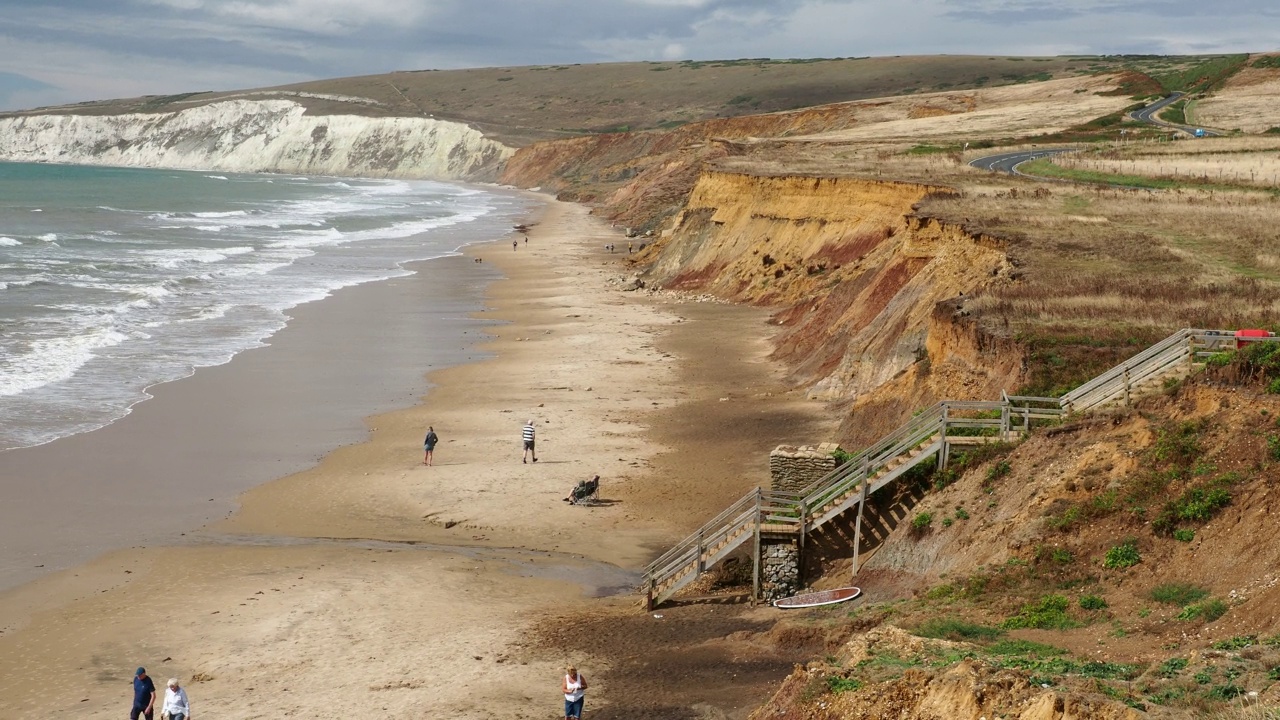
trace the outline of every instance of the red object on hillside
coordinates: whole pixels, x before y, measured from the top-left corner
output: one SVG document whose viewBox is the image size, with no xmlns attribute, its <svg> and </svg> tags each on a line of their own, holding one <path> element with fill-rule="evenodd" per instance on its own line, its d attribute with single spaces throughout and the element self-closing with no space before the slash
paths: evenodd
<svg viewBox="0 0 1280 720">
<path fill-rule="evenodd" d="M 1236 344 L 1238 350 L 1248 343 L 1252 342 L 1259 338 L 1265 338 L 1274 337 L 1275 334 L 1262 329 L 1240 329 L 1235 332 Z"/>
</svg>

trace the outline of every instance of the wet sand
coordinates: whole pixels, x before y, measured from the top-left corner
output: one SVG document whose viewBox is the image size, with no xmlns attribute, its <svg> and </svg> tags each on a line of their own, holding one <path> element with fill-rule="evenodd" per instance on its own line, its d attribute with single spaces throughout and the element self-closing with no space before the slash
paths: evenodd
<svg viewBox="0 0 1280 720">
<path fill-rule="evenodd" d="M 624 594 L 647 559 L 751 487 L 767 481 L 767 453 L 776 443 L 823 441 L 833 427 L 821 408 L 786 393 L 776 369 L 765 361 L 767 328 L 761 310 L 657 301 L 620 292 L 608 281 L 624 272 L 622 256 L 602 250 L 618 236 L 580 207 L 551 202 L 525 244 L 513 251 L 508 240 L 472 250 L 505 276 L 487 292 L 490 339 L 476 349 L 493 357 L 431 373 L 426 401 L 408 407 L 421 394 L 422 380 L 404 381 L 405 408 L 366 419 L 368 441 L 337 447 L 316 466 L 246 491 L 235 514 L 162 543 L 123 550 L 0 594 L 0 717 L 117 717 L 127 710 L 131 672 L 141 663 L 160 681 L 174 675 L 186 681 L 197 717 L 248 718 L 270 715 L 323 718 L 394 714 L 409 717 L 511 718 L 556 716 L 560 666 L 574 660 L 595 677 L 588 706 L 622 709 L 634 699 L 626 678 L 609 673 L 608 649 L 545 641 L 548 620 L 617 613 L 638 616 L 636 595 Z M 232 363 L 202 402 L 177 403 L 170 424 L 224 401 L 229 386 L 252 382 L 245 364 Z M 377 343 L 374 309 L 352 306 L 354 320 L 316 351 Z M 238 406 L 244 415 L 270 415 L 268 404 L 322 406 L 332 385 L 308 396 L 246 396 Z M 603 505 L 571 507 L 562 500 L 574 481 L 601 474 Z M 221 452 L 271 459 L 276 435 L 261 431 Z M 537 423 L 539 463 L 521 464 L 520 428 L 530 417 Z M 421 438 L 430 423 L 441 437 L 434 467 L 422 466 Z M 217 451 L 207 461 L 219 482 L 254 484 L 246 478 L 227 478 Z M 693 696 L 670 699 L 676 706 L 699 702 Z"/>
</svg>

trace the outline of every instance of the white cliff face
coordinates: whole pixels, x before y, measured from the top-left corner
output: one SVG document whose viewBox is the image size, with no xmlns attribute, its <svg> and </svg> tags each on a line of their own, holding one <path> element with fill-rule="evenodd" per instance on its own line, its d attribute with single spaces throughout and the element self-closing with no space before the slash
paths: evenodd
<svg viewBox="0 0 1280 720">
<path fill-rule="evenodd" d="M 464 124 L 421 118 L 378 118 L 344 115 L 322 116 L 304 114 L 304 107 L 289 100 L 233 100 L 196 107 L 174 113 L 103 116 L 51 115 L 0 118 L 0 160 L 185 169 L 459 180 L 495 180 L 501 165 L 514 151 Z"/>
</svg>

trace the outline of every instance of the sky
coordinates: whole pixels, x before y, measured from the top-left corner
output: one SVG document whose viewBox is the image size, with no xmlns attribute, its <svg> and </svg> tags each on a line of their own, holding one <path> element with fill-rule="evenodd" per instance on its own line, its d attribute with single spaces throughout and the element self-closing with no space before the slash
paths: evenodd
<svg viewBox="0 0 1280 720">
<path fill-rule="evenodd" d="M 807 0 L 0 0 L 0 110 L 142 95 L 253 88 L 310 80 L 408 70 L 653 60 L 877 56 L 923 54 L 1036 55 L 1081 54 L 1195 54 L 1280 51 L 1280 4 L 1273 0 Z"/>
</svg>

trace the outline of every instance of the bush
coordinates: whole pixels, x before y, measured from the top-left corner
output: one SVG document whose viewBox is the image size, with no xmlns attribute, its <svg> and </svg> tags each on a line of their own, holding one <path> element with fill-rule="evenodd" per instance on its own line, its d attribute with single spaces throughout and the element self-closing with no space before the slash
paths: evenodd
<svg viewBox="0 0 1280 720">
<path fill-rule="evenodd" d="M 911 528 L 918 532 L 922 532 L 930 527 L 933 519 L 933 514 L 928 512 L 916 513 L 911 522 Z"/>
<path fill-rule="evenodd" d="M 1006 460 L 1000 460 L 988 469 L 985 479 L 988 484 L 1007 475 L 1011 472 L 1011 464 Z"/>
<path fill-rule="evenodd" d="M 853 457 L 853 455 L 842 448 L 837 447 L 831 454 L 834 459 L 838 467 L 842 466 L 849 462 Z"/>
<path fill-rule="evenodd" d="M 1159 430 L 1153 452 L 1155 459 L 1162 462 L 1170 462 L 1180 465 L 1188 465 L 1202 454 L 1199 439 L 1200 434 L 1204 431 L 1207 425 L 1206 421 L 1186 421 L 1173 425 L 1164 427 Z"/>
<path fill-rule="evenodd" d="M 1082 609 L 1093 611 L 1107 608 L 1108 605 L 1104 598 L 1096 595 L 1084 595 L 1079 600 L 1079 604 Z"/>
<path fill-rule="evenodd" d="M 1268 436 L 1267 440 L 1268 452 L 1268 456 L 1273 460 L 1280 460 L 1280 436 Z"/>
<path fill-rule="evenodd" d="M 1210 592 L 1204 588 L 1188 584 L 1176 583 L 1171 583 L 1154 587 L 1150 594 L 1151 599 L 1160 603 L 1182 607 L 1198 601 L 1208 596 Z"/>
<path fill-rule="evenodd" d="M 1003 628 L 1066 629 L 1077 625 L 1066 613 L 1070 604 L 1067 597 L 1060 595 L 1052 594 L 1044 596 L 1039 600 L 1035 602 L 1024 604 L 1017 615 L 1006 620 L 1002 624 Z"/>
<path fill-rule="evenodd" d="M 1230 491 L 1223 485 L 1230 484 L 1224 477 L 1206 485 L 1189 488 L 1176 499 L 1166 503 L 1152 523 L 1153 530 L 1159 533 L 1168 533 L 1173 531 L 1177 523 L 1184 521 L 1203 522 L 1212 518 L 1223 508 L 1230 504 L 1232 497 Z"/>
<path fill-rule="evenodd" d="M 1222 600 L 1212 599 L 1205 602 L 1186 606 L 1176 619 L 1188 621 L 1202 620 L 1206 622 L 1212 622 L 1223 616 L 1229 608 Z"/>
<path fill-rule="evenodd" d="M 1219 650 L 1226 650 L 1230 651 L 1243 649 L 1257 643 L 1257 635 L 1248 635 L 1246 636 L 1235 636 L 1231 638 L 1213 643 L 1212 648 Z"/>
<path fill-rule="evenodd" d="M 1183 542 L 1191 542 L 1195 536 L 1195 531 L 1191 529 L 1178 529 L 1173 531 L 1172 535 L 1174 539 Z"/>
<path fill-rule="evenodd" d="M 954 517 L 958 520 L 966 520 L 970 517 L 966 510 L 962 507 L 958 507 L 955 511 Z"/>
<path fill-rule="evenodd" d="M 855 678 L 846 678 L 835 676 L 828 676 L 826 680 L 828 688 L 834 694 L 858 690 L 861 686 L 861 682 Z"/>
<path fill-rule="evenodd" d="M 1168 659 L 1161 664 L 1158 670 L 1158 674 L 1162 677 L 1167 679 L 1175 677 L 1179 672 L 1187 667 L 1189 663 L 1188 659 L 1175 657 Z"/>
<path fill-rule="evenodd" d="M 1129 540 L 1108 550 L 1105 556 L 1103 564 L 1104 568 L 1113 569 L 1122 569 L 1134 566 L 1141 562 L 1141 557 L 1134 540 Z"/>
</svg>

